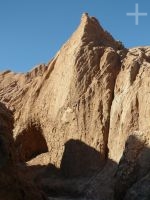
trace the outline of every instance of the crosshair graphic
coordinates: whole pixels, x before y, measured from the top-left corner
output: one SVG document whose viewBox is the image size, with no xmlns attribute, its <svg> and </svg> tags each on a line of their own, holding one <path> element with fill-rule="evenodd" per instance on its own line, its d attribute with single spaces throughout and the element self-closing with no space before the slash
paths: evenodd
<svg viewBox="0 0 150 200">
<path fill-rule="evenodd" d="M 142 16 L 146 16 L 149 14 L 147 13 L 140 13 L 139 10 L 139 5 L 137 2 L 135 5 L 135 13 L 126 13 L 127 16 L 134 16 L 135 18 L 135 25 L 139 25 L 139 17 Z"/>
</svg>

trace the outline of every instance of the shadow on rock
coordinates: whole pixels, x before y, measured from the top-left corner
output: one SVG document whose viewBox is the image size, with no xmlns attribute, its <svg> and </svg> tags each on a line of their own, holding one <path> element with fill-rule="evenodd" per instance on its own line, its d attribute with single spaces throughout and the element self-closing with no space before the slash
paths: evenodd
<svg viewBox="0 0 150 200">
<path fill-rule="evenodd" d="M 150 193 L 148 189 L 150 186 L 149 171 L 150 173 L 150 150 L 147 145 L 145 140 L 144 140 L 137 135 L 130 135 L 125 144 L 125 149 L 121 158 L 119 164 L 109 159 L 108 158 L 104 166 L 102 163 L 100 153 L 91 147 L 84 143 L 78 140 L 70 140 L 65 144 L 65 148 L 60 169 L 57 169 L 58 176 L 51 178 L 42 179 L 41 183 L 45 192 L 49 197 L 58 199 L 65 198 L 96 200 L 149 200 Z"/>
<path fill-rule="evenodd" d="M 39 190 L 39 188 L 35 185 L 31 179 L 27 179 L 22 172 L 20 168 L 17 164 L 17 160 L 15 152 L 15 148 L 14 143 L 12 131 L 13 129 L 13 115 L 1 102 L 0 104 L 0 199 L 5 200 L 46 200 L 46 197 L 43 192 Z"/>
<path fill-rule="evenodd" d="M 71 139 L 65 143 L 65 148 L 64 153 L 63 155 L 60 169 L 62 173 L 66 178 L 81 177 L 90 176 L 101 169 L 102 169 L 103 165 L 103 164 L 100 153 L 96 150 L 83 142 L 79 140 L 75 140 Z"/>
<path fill-rule="evenodd" d="M 19 163 L 15 151 L 15 147 L 12 135 L 13 123 L 13 118 L 12 114 L 4 105 L 0 103 L 0 178 L 0 199 L 7 200 L 27 200 L 31 199 L 42 200 L 49 198 L 49 200 L 53 199 L 58 200 L 64 199 L 105 200 L 150 200 L 150 150 L 147 144 L 148 140 L 143 135 L 133 134 L 128 137 L 125 145 L 125 149 L 121 158 L 119 164 L 107 158 L 105 165 L 101 158 L 102 156 L 98 151 L 81 141 L 72 139 L 66 142 L 61 164 L 59 169 L 54 166 L 55 165 L 49 164 L 44 166 L 40 165 L 28 166 L 23 162 Z"/>
<path fill-rule="evenodd" d="M 130 135 L 128 139 L 125 146 L 125 149 L 118 165 L 118 169 L 117 169 L 115 177 L 116 181 L 115 186 L 115 192 L 114 199 L 117 200 L 131 200 L 146 200 L 150 199 L 150 192 L 145 192 L 148 190 L 144 188 L 150 188 L 150 178 L 149 174 L 150 170 L 150 150 L 146 144 L 146 140 L 140 139 L 134 135 Z"/>
<path fill-rule="evenodd" d="M 33 158 L 42 153 L 48 152 L 48 147 L 45 139 L 43 133 L 42 128 L 35 124 L 31 124 L 33 125 L 28 126 L 23 132 L 16 137 L 15 143 L 15 147 L 18 155 L 17 155 L 21 162 L 22 161 L 28 161 Z"/>
</svg>

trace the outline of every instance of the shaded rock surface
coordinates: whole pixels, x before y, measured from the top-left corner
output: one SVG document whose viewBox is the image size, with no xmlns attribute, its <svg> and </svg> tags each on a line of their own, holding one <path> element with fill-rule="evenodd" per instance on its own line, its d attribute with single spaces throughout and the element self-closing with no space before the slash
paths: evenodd
<svg viewBox="0 0 150 200">
<path fill-rule="evenodd" d="M 9 162 L 13 162 L 14 169 L 25 175 L 18 175 L 20 179 L 25 181 L 27 187 L 31 189 L 27 194 L 33 196 L 27 198 L 32 200 L 36 197 L 31 193 L 37 191 L 38 198 L 45 198 L 44 193 L 51 200 L 75 199 L 104 200 L 149 199 L 149 192 L 150 150 L 149 122 L 150 112 L 150 47 L 142 47 L 127 49 L 119 42 L 114 39 L 108 32 L 103 29 L 99 23 L 94 17 L 89 17 L 86 13 L 82 16 L 80 25 L 72 36 L 62 47 L 55 57 L 46 65 L 44 64 L 37 66 L 31 71 L 25 74 L 18 74 L 10 71 L 6 71 L 0 74 L 0 100 L 4 105 L 0 106 L 0 110 L 7 106 L 4 117 L 2 116 L 1 122 L 5 130 L 0 135 L 0 173 L 5 174 L 8 170 L 4 173 L 1 169 L 5 166 L 10 166 Z M 1 179 L 0 186 L 6 181 Z M 10 174 L 17 174 L 12 171 L 10 169 Z M 21 194 L 16 188 L 16 194 Z M 15 195 L 15 193 L 10 192 L 10 195 Z M 13 122 L 7 118 L 12 118 Z M 5 191 L 8 191 L 5 185 Z M 21 199 L 27 199 L 26 196 Z M 25 177 L 28 179 L 27 183 Z"/>
<path fill-rule="evenodd" d="M 0 104 L 0 199 L 3 200 L 35 200 L 33 199 L 40 200 L 46 200 L 46 197 L 43 192 L 39 190 L 39 188 L 35 186 L 32 180 L 24 176 L 23 172 L 19 166 L 19 163 L 17 163 L 17 158 L 15 154 L 15 150 L 12 132 L 13 124 L 13 117 L 11 112 L 1 103 Z"/>
</svg>

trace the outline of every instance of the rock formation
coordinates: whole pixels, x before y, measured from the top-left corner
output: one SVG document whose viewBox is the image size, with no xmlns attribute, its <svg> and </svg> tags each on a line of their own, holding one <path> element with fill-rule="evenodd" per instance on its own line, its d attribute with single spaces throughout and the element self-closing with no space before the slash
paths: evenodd
<svg viewBox="0 0 150 200">
<path fill-rule="evenodd" d="M 24 176 L 23 171 L 17 164 L 17 158 L 15 154 L 15 148 L 13 139 L 12 135 L 13 121 L 13 117 L 11 112 L 1 103 L 0 104 L 0 199 L 3 200 L 28 200 L 33 199 L 42 200 L 46 200 L 45 194 L 41 192 L 34 184 L 32 180 Z"/>
<path fill-rule="evenodd" d="M 30 174 L 35 181 L 35 187 L 37 187 L 36 182 L 38 181 L 41 189 L 49 196 L 69 196 L 80 199 L 106 199 L 104 200 L 138 199 L 137 194 L 144 200 L 149 198 L 149 191 L 145 188 L 149 187 L 150 154 L 149 151 L 150 141 L 149 132 L 150 100 L 149 95 L 150 91 L 149 87 L 150 83 L 150 47 L 142 47 L 127 49 L 120 42 L 115 40 L 109 33 L 102 28 L 97 20 L 93 17 L 89 17 L 88 14 L 83 14 L 80 25 L 72 36 L 62 47 L 55 57 L 46 65 L 42 64 L 25 74 L 18 74 L 10 71 L 0 72 L 0 100 L 13 114 L 14 125 L 12 138 L 6 140 L 13 143 L 13 148 L 10 152 L 15 154 L 16 162 L 21 165 L 28 164 L 24 169 L 28 175 Z M 8 148 L 3 145 L 4 139 L 0 137 L 0 143 L 5 159 L 0 152 L 0 157 L 2 165 L 6 165 L 8 158 Z M 140 183 L 143 183 L 143 187 L 139 191 Z M 10 128 L 9 123 L 5 127 Z"/>
</svg>

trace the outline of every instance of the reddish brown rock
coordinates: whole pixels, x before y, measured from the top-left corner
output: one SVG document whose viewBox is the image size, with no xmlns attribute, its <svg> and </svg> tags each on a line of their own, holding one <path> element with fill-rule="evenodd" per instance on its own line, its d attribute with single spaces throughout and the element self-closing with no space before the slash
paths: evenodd
<svg viewBox="0 0 150 200">
<path fill-rule="evenodd" d="M 120 69 L 120 58 L 117 51 L 120 47 L 120 43 L 115 41 L 110 34 L 103 30 L 96 19 L 85 14 L 81 18 L 81 23 L 77 30 L 61 49 L 56 56 L 47 66 L 41 65 L 30 72 L 26 74 L 16 74 L 12 72 L 5 72 L 0 75 L 0 99 L 10 108 L 14 109 L 15 121 L 14 136 L 17 150 L 21 159 L 27 161 L 37 155 L 48 151 L 50 159 L 47 161 L 58 167 L 60 167 L 66 141 L 72 139 L 81 141 L 100 152 L 99 160 L 103 163 L 108 153 L 107 145 L 109 129 L 109 125 L 110 111 L 113 98 L 116 77 Z M 99 166 L 92 167 L 92 162 L 88 165 L 89 170 L 96 170 Z M 72 170 L 72 173 L 77 173 Z"/>
<path fill-rule="evenodd" d="M 19 74 L 8 71 L 0 73 L 0 101 L 4 103 L 14 114 L 14 123 L 13 136 L 15 143 L 15 150 L 12 151 L 20 161 L 26 161 L 32 173 L 36 169 L 33 177 L 40 182 L 45 191 L 57 196 L 58 194 L 57 190 L 64 195 L 70 190 L 75 194 L 74 190 L 69 183 L 65 184 L 67 188 L 61 188 L 63 182 L 62 175 L 68 178 L 75 178 L 84 176 L 86 184 L 82 188 L 82 192 L 87 198 L 91 200 L 96 193 L 95 198 L 108 200 L 113 199 L 115 193 L 115 199 L 119 199 L 128 198 L 132 191 L 137 191 L 140 182 L 148 183 L 149 179 L 143 177 L 149 177 L 148 172 L 150 164 L 149 153 L 150 140 L 149 135 L 150 100 L 149 96 L 150 92 L 150 47 L 141 47 L 130 49 L 125 49 L 121 43 L 114 40 L 112 36 L 101 27 L 98 21 L 94 18 L 85 13 L 82 17 L 80 25 L 72 36 L 62 47 L 55 57 L 46 65 L 40 65 L 36 67 L 31 71 L 25 74 Z M 53 185 L 49 177 L 52 175 L 50 171 L 49 166 L 61 176 L 61 182 L 60 180 Z M 5 156 L 2 160 L 2 165 L 6 164 L 8 160 L 8 149 L 6 144 L 2 149 Z M 134 146 L 130 140 L 133 136 L 137 139 Z M 5 140 L 1 138 L 1 144 Z M 93 175 L 92 179 L 86 180 Z M 141 191 L 145 191 L 145 186 Z M 81 193 L 81 189 L 77 192 Z"/>
</svg>

